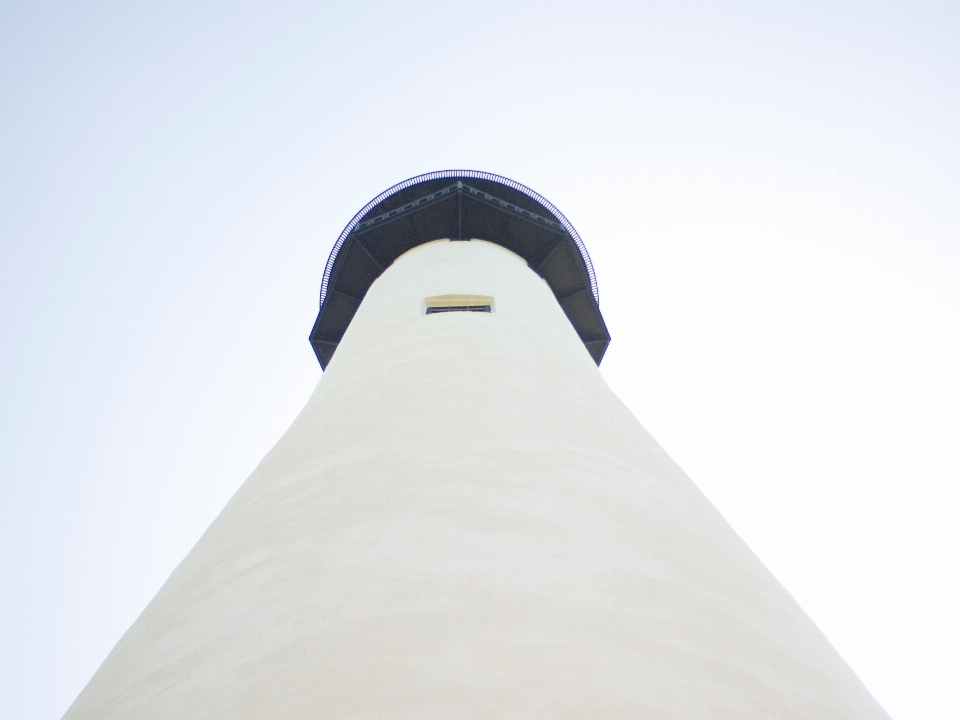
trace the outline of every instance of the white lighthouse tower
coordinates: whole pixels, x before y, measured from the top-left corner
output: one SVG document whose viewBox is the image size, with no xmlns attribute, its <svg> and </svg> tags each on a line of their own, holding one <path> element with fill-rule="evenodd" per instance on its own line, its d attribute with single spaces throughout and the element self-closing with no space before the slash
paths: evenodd
<svg viewBox="0 0 960 720">
<path fill-rule="evenodd" d="M 486 173 L 449 171 L 414 178 L 381 194 L 357 215 L 337 241 L 324 275 L 320 310 L 310 339 L 326 371 L 305 408 L 127 632 L 65 716 L 71 720 L 150 718 L 437 718 L 622 718 L 660 720 L 723 718 L 884 719 L 888 717 L 798 605 L 604 383 L 597 367 L 609 342 L 590 260 L 574 228 L 550 203 L 520 184 Z"/>
</svg>

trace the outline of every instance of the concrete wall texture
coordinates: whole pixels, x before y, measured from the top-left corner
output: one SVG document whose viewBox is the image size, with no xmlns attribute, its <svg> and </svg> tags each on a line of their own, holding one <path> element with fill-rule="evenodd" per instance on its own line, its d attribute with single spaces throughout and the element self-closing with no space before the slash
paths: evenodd
<svg viewBox="0 0 960 720">
<path fill-rule="evenodd" d="M 403 254 L 371 287 L 317 388 L 294 424 L 251 475 L 109 656 L 65 716 L 71 720 L 121 718 L 670 718 L 883 718 L 887 716 L 816 627 L 692 483 L 610 391 L 547 285 L 518 257 L 491 242 L 437 240 Z M 493 313 L 425 313 L 425 298 L 448 294 L 493 296 Z"/>
</svg>

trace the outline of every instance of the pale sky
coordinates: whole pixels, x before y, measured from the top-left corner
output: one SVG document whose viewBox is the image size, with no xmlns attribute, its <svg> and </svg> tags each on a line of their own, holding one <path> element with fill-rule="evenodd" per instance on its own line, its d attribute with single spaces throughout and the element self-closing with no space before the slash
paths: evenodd
<svg viewBox="0 0 960 720">
<path fill-rule="evenodd" d="M 540 192 L 569 218 L 585 241 L 597 270 L 601 307 L 613 339 L 601 369 L 606 380 L 796 598 L 895 720 L 957 718 L 960 669 L 960 379 L 960 3 L 699 2 L 695 3 L 265 3 L 251 2 L 0 3 L 0 718 L 59 719 L 119 638 L 304 404 L 322 373 L 306 338 L 317 313 L 322 270 L 334 239 L 356 211 L 389 185 L 431 169 L 470 168 L 503 174 Z"/>
</svg>

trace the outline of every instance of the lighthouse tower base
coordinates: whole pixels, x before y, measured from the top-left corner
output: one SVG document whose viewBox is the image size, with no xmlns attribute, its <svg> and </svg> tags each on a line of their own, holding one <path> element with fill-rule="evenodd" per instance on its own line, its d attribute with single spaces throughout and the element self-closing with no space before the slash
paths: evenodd
<svg viewBox="0 0 960 720">
<path fill-rule="evenodd" d="M 206 718 L 458 718 L 840 719 L 887 717 L 822 634 L 686 476 L 611 392 L 548 285 L 517 256 L 492 242 L 439 240 L 410 249 L 372 284 L 306 407 L 132 626 L 65 716 L 70 720 Z M 457 296 L 489 299 L 489 311 L 449 311 Z"/>
</svg>

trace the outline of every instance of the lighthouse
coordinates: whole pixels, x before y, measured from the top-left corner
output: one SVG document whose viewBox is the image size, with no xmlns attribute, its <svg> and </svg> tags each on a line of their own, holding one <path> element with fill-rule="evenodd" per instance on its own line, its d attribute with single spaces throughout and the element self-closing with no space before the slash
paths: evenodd
<svg viewBox="0 0 960 720">
<path fill-rule="evenodd" d="M 425 718 L 871 719 L 888 717 L 816 626 L 689 479 L 607 386 L 597 368 L 611 339 L 601 314 L 596 277 L 583 240 L 560 211 L 530 188 L 487 172 L 445 171 L 412 178 L 380 194 L 352 219 L 335 244 L 322 278 L 320 311 L 309 338 L 324 372 L 306 406 L 128 630 L 64 717 L 73 720 L 127 718 Z"/>
</svg>

